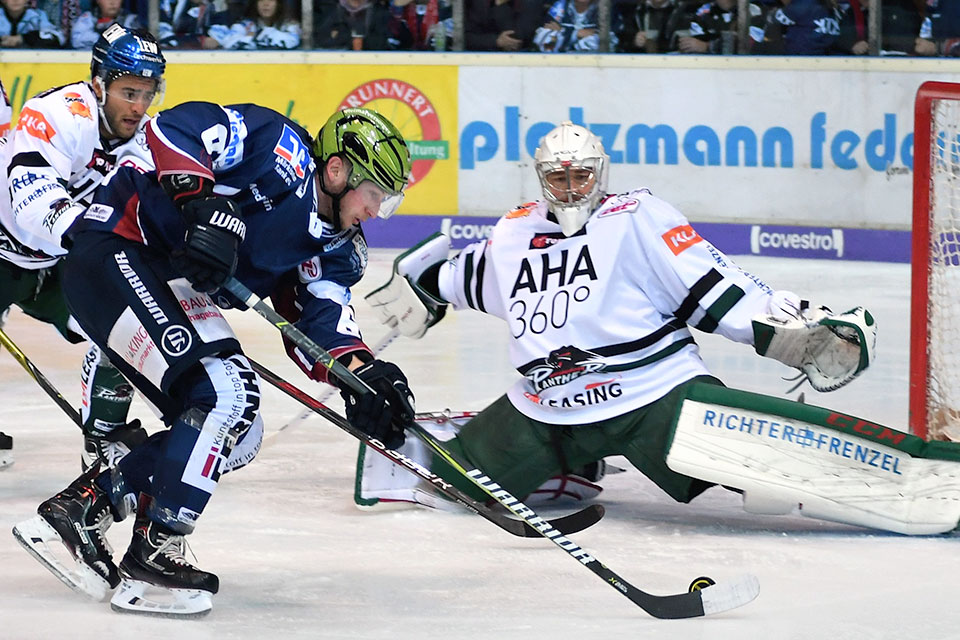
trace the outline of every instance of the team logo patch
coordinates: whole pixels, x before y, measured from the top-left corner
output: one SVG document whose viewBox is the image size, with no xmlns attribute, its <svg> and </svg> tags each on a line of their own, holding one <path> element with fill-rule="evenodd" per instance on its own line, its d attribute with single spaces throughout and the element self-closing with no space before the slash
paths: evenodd
<svg viewBox="0 0 960 640">
<path fill-rule="evenodd" d="M 597 218 L 609 217 L 623 212 L 635 210 L 639 205 L 639 201 L 635 199 L 629 199 L 615 206 L 605 210 L 597 214 Z"/>
<path fill-rule="evenodd" d="M 507 213 L 505 217 L 508 219 L 514 219 L 529 216 L 535 204 L 536 203 L 527 203 Z"/>
<path fill-rule="evenodd" d="M 529 246 L 530 249 L 547 249 L 566 238 L 562 232 L 553 232 L 555 233 L 536 234 L 531 238 Z"/>
<path fill-rule="evenodd" d="M 317 280 L 320 276 L 321 271 L 318 258 L 315 257 L 301 263 L 299 267 L 301 276 L 304 280 L 309 281 Z"/>
<path fill-rule="evenodd" d="M 681 225 L 670 230 L 662 235 L 663 240 L 674 255 L 678 255 L 691 246 L 702 241 L 702 239 L 690 225 Z"/>
<path fill-rule="evenodd" d="M 63 97 L 68 109 L 71 114 L 89 119 L 92 119 L 90 108 L 85 102 L 79 93 L 71 92 L 64 94 Z"/>
<path fill-rule="evenodd" d="M 47 121 L 43 114 L 31 108 L 24 107 L 21 111 L 18 122 L 17 129 L 22 131 L 45 142 L 50 142 L 56 134 L 55 130 Z"/>
<path fill-rule="evenodd" d="M 164 352 L 173 357 L 177 357 L 188 351 L 192 345 L 192 335 L 183 325 L 173 325 L 165 329 L 161 337 L 161 346 Z"/>
<path fill-rule="evenodd" d="M 580 349 L 574 346 L 567 346 L 551 351 L 542 363 L 534 366 L 524 374 L 537 393 L 549 388 L 569 383 L 579 377 L 604 370 L 606 364 L 600 356 L 594 353 Z"/>
<path fill-rule="evenodd" d="M 306 147 L 294 130 L 287 125 L 284 125 L 281 136 L 274 149 L 274 153 L 291 167 L 296 176 L 301 179 L 304 177 L 309 167 L 310 159 L 310 155 Z"/>
<path fill-rule="evenodd" d="M 99 222 L 106 222 L 112 215 L 114 211 L 113 207 L 97 203 L 90 206 L 84 214 L 83 218 L 93 220 Z"/>
</svg>

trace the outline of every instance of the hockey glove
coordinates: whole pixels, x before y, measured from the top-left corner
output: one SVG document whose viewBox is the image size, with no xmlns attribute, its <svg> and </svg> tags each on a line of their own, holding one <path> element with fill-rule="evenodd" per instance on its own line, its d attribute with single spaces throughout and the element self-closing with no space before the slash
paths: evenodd
<svg viewBox="0 0 960 640">
<path fill-rule="evenodd" d="M 440 297 L 438 279 L 441 267 L 447 260 L 450 247 L 449 238 L 439 233 L 435 233 L 400 255 L 395 259 L 391 279 L 385 284 L 364 297 L 380 315 L 383 323 L 397 328 L 400 334 L 414 338 L 421 338 L 427 330 L 443 318 L 447 307 L 447 302 Z"/>
<path fill-rule="evenodd" d="M 374 393 L 357 394 L 341 383 L 341 394 L 344 399 L 347 417 L 351 425 L 383 443 L 387 448 L 396 449 L 404 443 L 404 429 L 412 424 L 415 416 L 414 397 L 408 386 L 406 377 L 395 364 L 379 360 L 373 360 L 353 371 L 365 383 L 374 390 Z"/>
<path fill-rule="evenodd" d="M 212 293 L 223 285 L 235 273 L 239 246 L 245 236 L 246 228 L 237 205 L 229 199 L 219 196 L 189 201 L 183 206 L 182 213 L 187 223 L 184 245 L 171 252 L 171 261 L 175 269 L 188 279 L 196 290 L 207 293 Z"/>
<path fill-rule="evenodd" d="M 834 314 L 826 307 L 811 307 L 805 300 L 793 308 L 793 313 L 782 313 L 755 316 L 752 321 L 755 345 L 758 354 L 775 359 L 801 371 L 801 381 L 808 380 L 814 389 L 821 392 L 836 390 L 850 382 L 871 364 L 874 358 L 877 327 L 873 316 L 861 306 L 842 313 Z"/>
</svg>

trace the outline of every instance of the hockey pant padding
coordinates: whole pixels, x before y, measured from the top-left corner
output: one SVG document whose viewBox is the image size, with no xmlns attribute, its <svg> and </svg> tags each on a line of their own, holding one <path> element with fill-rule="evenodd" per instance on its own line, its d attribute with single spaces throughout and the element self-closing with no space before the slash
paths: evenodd
<svg viewBox="0 0 960 640">
<path fill-rule="evenodd" d="M 190 533 L 214 490 L 221 475 L 244 466 L 255 457 L 261 445 L 263 434 L 263 422 L 259 414 L 260 396 L 259 380 L 245 355 L 236 354 L 226 357 L 205 357 L 174 386 L 173 393 L 183 404 L 184 410 L 168 429 L 154 434 L 120 461 L 118 468 L 130 492 L 150 494 L 154 499 L 147 516 L 181 533 Z"/>
<path fill-rule="evenodd" d="M 160 251 L 112 234 L 87 232 L 79 234 L 70 253 L 60 263 L 64 289 L 71 312 L 91 338 L 143 397 L 161 412 L 167 424 L 183 410 L 170 398 L 172 386 L 204 357 L 239 352 L 240 346 L 228 324 L 209 296 L 194 291 L 186 280 L 173 270 L 167 255 Z"/>
<path fill-rule="evenodd" d="M 687 386 L 697 381 L 713 385 L 722 384 L 711 376 L 700 376 L 678 386 L 658 401 L 612 419 L 594 423 L 570 426 L 549 425 L 532 419 L 520 413 L 504 395 L 463 427 L 458 437 L 446 444 L 450 449 L 483 471 L 514 496 L 526 496 L 561 471 L 555 445 L 560 446 L 569 467 L 575 469 L 612 455 L 622 455 L 676 501 L 688 502 L 713 485 L 675 472 L 667 467 L 665 459 L 673 419 Z M 435 471 L 478 500 L 486 500 L 486 494 L 435 459 Z M 556 445 L 552 441 L 551 430 L 560 430 Z"/>
</svg>

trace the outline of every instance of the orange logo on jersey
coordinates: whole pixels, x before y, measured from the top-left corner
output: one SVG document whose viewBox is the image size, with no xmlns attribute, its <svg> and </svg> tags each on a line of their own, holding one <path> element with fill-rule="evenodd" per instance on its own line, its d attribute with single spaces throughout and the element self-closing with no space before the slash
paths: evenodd
<svg viewBox="0 0 960 640">
<path fill-rule="evenodd" d="M 85 102 L 80 94 L 73 92 L 64 94 L 64 99 L 71 114 L 91 119 L 91 112 L 89 107 Z"/>
<path fill-rule="evenodd" d="M 691 246 L 703 240 L 690 225 L 683 225 L 673 228 L 661 236 L 674 255 L 678 255 Z"/>
<path fill-rule="evenodd" d="M 522 205 L 516 209 L 511 211 L 506 214 L 506 219 L 513 219 L 528 216 L 530 213 L 535 203 L 527 203 Z"/>
<path fill-rule="evenodd" d="M 50 142 L 56 133 L 53 127 L 48 123 L 43 114 L 30 108 L 24 107 L 20 114 L 17 129 L 20 130 L 45 142 Z"/>
</svg>

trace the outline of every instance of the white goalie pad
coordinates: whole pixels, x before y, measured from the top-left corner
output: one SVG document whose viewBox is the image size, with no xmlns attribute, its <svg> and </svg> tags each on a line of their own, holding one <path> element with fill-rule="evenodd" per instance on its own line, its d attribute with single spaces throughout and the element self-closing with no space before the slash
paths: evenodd
<svg viewBox="0 0 960 640">
<path fill-rule="evenodd" d="M 457 509 L 455 504 L 437 496 L 418 475 L 395 463 L 386 457 L 369 451 L 367 446 L 361 442 L 359 447 L 355 481 L 354 503 L 361 509 L 399 509 L 420 506 L 442 509 Z M 474 416 L 476 412 L 418 414 L 416 423 L 444 443 L 455 437 L 461 427 Z M 426 468 L 430 467 L 432 454 L 422 441 L 409 436 L 398 450 L 410 459 Z"/>
<path fill-rule="evenodd" d="M 379 510 L 400 509 L 418 506 L 444 510 L 459 510 L 459 506 L 444 497 L 439 496 L 428 483 L 412 472 L 381 455 L 369 451 L 362 443 L 358 453 L 354 499 L 356 505 L 363 510 L 374 509 Z M 574 474 L 551 477 L 523 500 L 530 505 L 569 501 L 578 502 L 594 498 L 600 494 L 603 488 L 587 479 Z M 417 424 L 429 432 L 440 441 L 445 442 L 456 436 L 462 426 L 475 416 L 476 412 L 417 414 Z M 408 437 L 399 451 L 415 462 L 429 469 L 434 455 L 418 438 Z"/>
<path fill-rule="evenodd" d="M 816 391 L 828 392 L 846 385 L 868 367 L 874 359 L 877 325 L 871 314 L 865 308 L 857 307 L 843 313 L 835 314 L 825 307 L 811 308 L 804 304 L 793 307 L 781 303 L 775 313 L 753 317 L 754 344 L 758 354 L 775 359 L 802 372 Z"/>
<path fill-rule="evenodd" d="M 397 328 L 401 334 L 415 339 L 423 336 L 427 330 L 441 319 L 445 310 L 446 302 L 437 298 L 419 286 L 418 281 L 427 269 L 447 260 L 450 248 L 449 239 L 440 233 L 435 233 L 407 251 L 402 253 L 395 259 L 392 275 L 388 282 L 364 297 L 377 313 L 382 323 Z"/>
<path fill-rule="evenodd" d="M 695 384 L 676 417 L 674 436 L 667 458 L 668 467 L 684 475 L 744 490 L 744 509 L 751 513 L 784 514 L 797 510 L 804 516 L 912 535 L 936 534 L 954 530 L 960 520 L 960 446 L 952 443 L 926 443 L 914 436 L 837 412 L 751 393 Z"/>
</svg>

